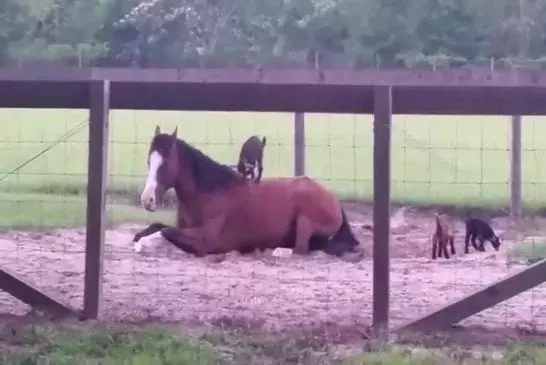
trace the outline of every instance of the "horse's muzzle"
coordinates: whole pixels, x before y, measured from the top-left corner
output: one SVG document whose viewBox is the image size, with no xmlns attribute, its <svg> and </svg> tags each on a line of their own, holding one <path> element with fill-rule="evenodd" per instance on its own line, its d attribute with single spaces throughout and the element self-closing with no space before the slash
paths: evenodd
<svg viewBox="0 0 546 365">
<path fill-rule="evenodd" d="M 144 203 L 144 208 L 149 212 L 155 212 L 157 210 L 157 206 L 153 203 L 146 203 L 145 205 Z"/>
<path fill-rule="evenodd" d="M 157 210 L 156 198 L 152 195 L 148 196 L 142 196 L 141 199 L 141 203 L 142 205 L 145 209 L 146 210 L 150 212 L 153 212 Z"/>
</svg>

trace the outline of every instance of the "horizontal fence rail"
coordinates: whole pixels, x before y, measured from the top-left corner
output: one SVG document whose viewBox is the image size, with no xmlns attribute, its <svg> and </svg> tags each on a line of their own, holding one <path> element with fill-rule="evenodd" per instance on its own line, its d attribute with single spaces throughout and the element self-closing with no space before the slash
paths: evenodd
<svg viewBox="0 0 546 365">
<path fill-rule="evenodd" d="M 466 70 L 418 71 L 413 70 L 401 71 L 277 70 L 236 70 L 232 69 L 190 70 L 173 70 L 107 69 L 93 68 L 89 69 L 48 70 L 8 70 L 0 71 L 0 89 L 10 91 L 0 93 L 0 107 L 65 108 L 88 108 L 90 96 L 89 83 L 94 80 L 111 80 L 110 104 L 112 109 L 156 110 L 237 111 L 257 111 L 373 114 L 374 97 L 373 90 L 378 85 L 393 86 L 392 114 L 524 115 L 546 115 L 546 73 L 537 71 L 470 71 Z"/>
</svg>

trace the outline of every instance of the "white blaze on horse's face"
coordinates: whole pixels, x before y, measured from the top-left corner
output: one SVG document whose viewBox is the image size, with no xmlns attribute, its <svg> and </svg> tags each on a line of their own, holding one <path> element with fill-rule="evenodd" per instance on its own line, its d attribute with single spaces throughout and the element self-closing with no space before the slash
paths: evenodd
<svg viewBox="0 0 546 365">
<path fill-rule="evenodd" d="M 157 177 L 158 171 L 163 162 L 162 156 L 156 151 L 152 151 L 149 157 L 149 167 L 148 174 L 145 186 L 141 195 L 141 202 L 145 209 L 152 212 L 156 210 L 158 203 L 156 197 L 157 196 L 156 191 L 158 184 L 158 179 Z"/>
</svg>

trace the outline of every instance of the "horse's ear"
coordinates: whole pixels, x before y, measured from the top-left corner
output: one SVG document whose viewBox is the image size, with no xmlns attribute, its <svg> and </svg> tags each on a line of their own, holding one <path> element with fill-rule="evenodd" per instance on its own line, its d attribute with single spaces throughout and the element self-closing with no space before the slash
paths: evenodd
<svg viewBox="0 0 546 365">
<path fill-rule="evenodd" d="M 174 131 L 173 132 L 172 137 L 176 139 L 177 137 L 178 126 L 176 126 Z"/>
<path fill-rule="evenodd" d="M 158 125 L 156 125 L 154 133 L 156 134 L 154 135 L 157 135 L 161 133 L 160 128 L 160 126 Z"/>
</svg>

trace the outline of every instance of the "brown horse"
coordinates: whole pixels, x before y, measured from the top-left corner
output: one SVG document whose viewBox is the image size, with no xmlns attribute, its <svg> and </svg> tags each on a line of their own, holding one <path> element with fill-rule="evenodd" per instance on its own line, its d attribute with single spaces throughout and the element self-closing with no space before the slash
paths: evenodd
<svg viewBox="0 0 546 365">
<path fill-rule="evenodd" d="M 337 199 L 321 185 L 308 177 L 267 179 L 258 185 L 250 182 L 227 166 L 218 163 L 177 137 L 177 128 L 171 135 L 162 134 L 158 125 L 151 143 L 148 156 L 148 177 L 140 199 L 146 211 L 155 211 L 162 200 L 164 193 L 174 187 L 178 201 L 178 211 L 177 228 L 156 222 L 134 236 L 133 242 L 137 242 L 143 237 L 159 232 L 165 239 L 184 251 L 199 256 L 222 253 L 237 250 L 243 253 L 257 249 L 273 249 L 279 247 L 293 248 L 295 253 L 304 254 L 311 250 L 322 250 L 329 254 L 340 256 L 344 253 L 354 251 L 359 244 L 351 230 L 346 216 Z"/>
</svg>

